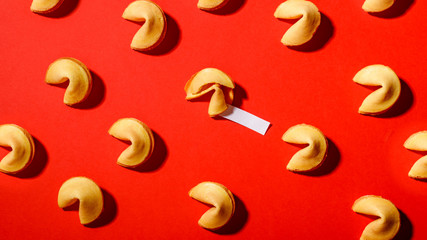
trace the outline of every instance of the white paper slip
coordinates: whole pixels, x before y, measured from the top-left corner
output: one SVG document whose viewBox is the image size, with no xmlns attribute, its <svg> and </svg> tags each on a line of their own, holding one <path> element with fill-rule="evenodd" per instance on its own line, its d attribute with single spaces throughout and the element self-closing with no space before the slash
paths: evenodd
<svg viewBox="0 0 427 240">
<path fill-rule="evenodd" d="M 227 119 L 242 125 L 246 127 L 263 135 L 265 135 L 265 134 L 267 130 L 271 123 L 243 110 L 229 104 L 227 110 L 220 114 L 219 116 L 223 117 Z"/>
</svg>

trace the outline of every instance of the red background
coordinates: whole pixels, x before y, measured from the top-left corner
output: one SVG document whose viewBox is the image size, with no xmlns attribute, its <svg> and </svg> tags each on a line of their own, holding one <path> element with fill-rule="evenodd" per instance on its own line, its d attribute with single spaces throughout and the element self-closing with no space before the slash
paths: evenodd
<svg viewBox="0 0 427 240">
<path fill-rule="evenodd" d="M 168 32 L 164 43 L 148 54 L 132 51 L 129 46 L 133 36 L 140 26 L 120 18 L 130 1 L 66 0 L 57 13 L 45 16 L 32 13 L 29 8 L 31 0 L 5 1 L 0 9 L 1 26 L 0 91 L 0 123 L 15 123 L 25 128 L 37 139 L 35 160 L 25 172 L 17 176 L 0 174 L 0 219 L 1 239 L 208 239 L 225 238 L 248 239 L 357 239 L 371 219 L 352 212 L 351 207 L 356 198 L 368 194 L 380 195 L 392 201 L 404 214 L 398 239 L 427 239 L 426 221 L 427 183 L 411 179 L 406 175 L 414 162 L 422 155 L 404 149 L 403 143 L 413 133 L 427 129 L 426 60 L 427 22 L 425 18 L 427 2 L 419 0 L 397 0 L 396 6 L 385 14 L 371 15 L 361 9 L 362 1 L 314 0 L 322 15 L 322 23 L 313 41 L 302 48 L 290 49 L 281 44 L 280 39 L 292 23 L 275 19 L 273 13 L 282 0 L 231 0 L 224 10 L 213 14 L 196 9 L 196 1 L 178 1 L 156 0 L 168 16 Z M 186 102 L 183 87 L 191 75 L 206 67 L 217 67 L 230 75 L 237 84 L 235 105 L 273 123 L 267 134 L 263 136 L 230 121 L 210 118 L 207 113 L 208 102 Z M 358 115 L 358 107 L 371 90 L 355 84 L 351 79 L 363 67 L 377 63 L 390 66 L 403 81 L 402 96 L 393 110 L 380 118 Z M 280 137 L 288 128 L 299 123 L 311 124 L 319 128 L 333 144 L 322 170 L 308 176 L 289 172 L 284 167 L 298 148 L 283 142 Z M 73 176 L 86 176 L 94 180 L 105 191 L 106 211 L 94 227 L 85 227 L 79 224 L 77 211 L 63 211 L 57 205 L 57 194 L 62 182 Z M 119 166 L 114 162 L 127 145 L 108 135 L 107 131 L 116 120 L 123 117 L 135 117 L 146 123 L 156 134 L 156 149 L 153 157 L 136 172 Z M 84 62 L 94 75 L 94 88 L 87 102 L 76 109 L 62 104 L 64 89 L 44 84 L 44 76 L 49 64 L 59 57 L 74 57 Z M 200 182 L 209 180 L 225 184 L 239 199 L 233 222 L 218 234 L 198 227 L 197 221 L 207 207 L 188 197 L 188 191 Z"/>
</svg>

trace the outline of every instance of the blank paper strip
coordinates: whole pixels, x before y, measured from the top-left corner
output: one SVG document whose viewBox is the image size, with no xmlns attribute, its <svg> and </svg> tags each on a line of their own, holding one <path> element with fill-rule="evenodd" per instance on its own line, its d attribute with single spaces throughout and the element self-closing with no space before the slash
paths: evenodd
<svg viewBox="0 0 427 240">
<path fill-rule="evenodd" d="M 270 124 L 270 122 L 264 120 L 252 114 L 231 105 L 228 105 L 228 107 L 226 111 L 219 115 L 227 119 L 242 125 L 246 127 L 263 135 L 265 135 L 266 132 Z"/>
</svg>

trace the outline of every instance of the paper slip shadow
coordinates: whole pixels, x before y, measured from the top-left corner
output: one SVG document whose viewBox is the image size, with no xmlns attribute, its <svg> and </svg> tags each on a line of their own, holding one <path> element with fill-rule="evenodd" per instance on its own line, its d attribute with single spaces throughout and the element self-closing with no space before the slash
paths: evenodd
<svg viewBox="0 0 427 240">
<path fill-rule="evenodd" d="M 401 221 L 401 225 L 399 230 L 395 237 L 394 236 L 393 240 L 408 240 L 412 239 L 413 233 L 413 226 L 411 222 L 404 212 L 403 213 L 399 208 L 400 217 Z"/>
<path fill-rule="evenodd" d="M 89 224 L 84 225 L 89 228 L 96 228 L 101 227 L 107 225 L 113 221 L 116 217 L 117 215 L 117 205 L 116 201 L 112 195 L 107 191 L 104 189 L 102 189 L 103 198 L 104 202 L 104 208 L 101 214 L 96 220 Z"/>
<path fill-rule="evenodd" d="M 396 0 L 394 4 L 388 9 L 385 10 L 385 11 L 374 13 L 368 13 L 371 15 L 376 17 L 385 18 L 396 18 L 405 14 L 413 4 L 416 1 L 414 0 Z"/>
<path fill-rule="evenodd" d="M 147 51 L 142 51 L 140 52 L 144 54 L 157 56 L 164 55 L 171 52 L 172 51 L 176 48 L 179 43 L 181 39 L 181 31 L 175 19 L 169 15 L 170 14 L 165 13 L 167 21 L 167 27 L 165 36 L 161 43 L 159 45 L 152 49 Z M 142 26 L 143 24 L 144 23 L 140 24 Z"/>
<path fill-rule="evenodd" d="M 128 169 L 133 170 L 139 172 L 153 172 L 158 170 L 162 167 L 168 156 L 168 152 L 167 147 L 164 141 L 156 132 L 152 130 L 152 131 L 154 138 L 154 149 L 152 155 L 144 162 L 139 166 L 135 168 L 130 168 Z"/>
<path fill-rule="evenodd" d="M 34 157 L 30 164 L 22 171 L 18 173 L 14 174 L 10 174 L 14 176 L 15 176 L 19 178 L 33 178 L 41 174 L 45 168 L 47 164 L 48 160 L 48 155 L 46 149 L 43 145 L 38 139 L 33 136 L 34 143 L 35 147 Z"/>
<path fill-rule="evenodd" d="M 230 15 L 239 11 L 243 6 L 246 2 L 246 0 L 228 0 L 223 6 L 216 10 L 212 11 L 204 11 L 206 12 L 217 15 Z"/>
<path fill-rule="evenodd" d="M 40 15 L 45 16 L 51 18 L 62 18 L 67 16 L 71 14 L 77 7 L 80 1 L 81 0 L 63 0 L 62 4 L 56 9 L 51 12 L 47 13 L 40 13 Z"/>
<path fill-rule="evenodd" d="M 305 52 L 313 52 L 322 49 L 334 35 L 334 28 L 333 24 L 329 18 L 325 14 L 321 13 L 321 22 L 312 39 L 302 45 L 298 46 L 288 46 L 288 48 L 298 51 Z M 299 20 L 293 20 L 279 19 L 286 22 L 292 23 L 292 24 Z"/>
<path fill-rule="evenodd" d="M 310 176 L 316 176 L 314 177 L 327 175 L 329 174 L 337 168 L 339 164 L 341 159 L 341 155 L 339 150 L 335 143 L 331 140 L 329 138 L 327 139 L 328 143 L 328 147 L 326 159 L 324 161 L 321 165 L 321 166 L 316 169 L 312 171 L 302 172 L 296 172 L 299 174 Z"/>
<path fill-rule="evenodd" d="M 90 92 L 88 97 L 86 99 L 79 103 L 71 106 L 70 107 L 78 109 L 92 109 L 100 105 L 104 101 L 105 91 L 105 85 L 101 78 L 100 78 L 98 74 L 91 70 L 92 84 L 92 88 Z M 63 88 L 68 86 L 68 80 L 65 84 L 55 85 Z"/>
<path fill-rule="evenodd" d="M 230 235 L 235 234 L 242 230 L 247 222 L 249 217 L 249 214 L 244 204 L 238 196 L 234 195 L 235 205 L 235 211 L 232 217 L 226 225 L 217 230 L 212 230 L 214 233 L 222 235 Z"/>
<path fill-rule="evenodd" d="M 402 115 L 408 111 L 412 106 L 414 101 L 414 96 L 411 89 L 403 79 L 400 79 L 401 85 L 401 92 L 399 97 L 397 101 L 390 109 L 383 113 L 375 116 L 375 117 L 382 118 L 389 118 L 396 117 Z"/>
</svg>

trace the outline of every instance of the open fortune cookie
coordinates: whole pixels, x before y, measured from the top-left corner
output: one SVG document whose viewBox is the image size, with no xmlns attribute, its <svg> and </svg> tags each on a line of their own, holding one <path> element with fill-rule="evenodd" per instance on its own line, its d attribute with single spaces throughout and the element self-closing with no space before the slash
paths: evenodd
<svg viewBox="0 0 427 240">
<path fill-rule="evenodd" d="M 218 115 L 224 112 L 228 108 L 227 104 L 231 104 L 233 100 L 234 96 L 233 89 L 235 88 L 235 84 L 229 76 L 220 70 L 215 68 L 205 68 L 192 76 L 190 80 L 186 84 L 184 88 L 186 95 L 186 100 L 192 100 L 198 98 L 212 91 L 213 91 L 209 106 L 208 112 L 209 116 L 213 117 Z"/>
</svg>

